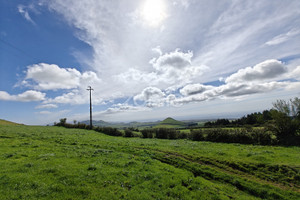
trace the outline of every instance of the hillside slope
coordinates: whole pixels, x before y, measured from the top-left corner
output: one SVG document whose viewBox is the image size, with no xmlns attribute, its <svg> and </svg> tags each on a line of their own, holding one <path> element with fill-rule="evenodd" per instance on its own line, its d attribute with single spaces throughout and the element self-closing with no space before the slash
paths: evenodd
<svg viewBox="0 0 300 200">
<path fill-rule="evenodd" d="M 23 125 L 21 124 L 20 124 L 13 122 L 1 119 L 0 120 L 0 125 Z"/>
<path fill-rule="evenodd" d="M 115 137 L 109 136 L 93 131 L 78 129 L 68 129 L 60 127 L 14 126 L 0 126 L 0 199 L 138 199 L 289 199 L 300 199 L 300 181 L 299 177 L 300 171 L 299 147 L 292 148 L 199 142 L 184 140 L 165 140 Z"/>
</svg>

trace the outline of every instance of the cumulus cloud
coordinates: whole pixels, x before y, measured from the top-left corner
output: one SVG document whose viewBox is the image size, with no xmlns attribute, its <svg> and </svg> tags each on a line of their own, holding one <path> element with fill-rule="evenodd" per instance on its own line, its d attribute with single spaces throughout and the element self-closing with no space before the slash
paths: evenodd
<svg viewBox="0 0 300 200">
<path fill-rule="evenodd" d="M 177 49 L 168 53 L 163 54 L 159 47 L 156 47 L 155 50 L 159 55 L 153 58 L 149 62 L 152 66 L 151 70 L 144 71 L 134 68 L 130 68 L 126 71 L 113 77 L 116 83 L 120 83 L 120 90 L 123 90 L 127 86 L 130 88 L 125 92 L 129 93 L 131 91 L 135 93 L 146 87 L 150 85 L 157 87 L 161 89 L 171 88 L 171 87 L 176 89 L 187 83 L 192 82 L 195 77 L 201 77 L 209 68 L 205 66 L 197 66 L 193 64 L 192 59 L 193 53 L 190 51 L 185 53 Z"/>
<path fill-rule="evenodd" d="M 87 81 L 92 82 L 100 82 L 100 80 L 94 72 L 85 72 L 82 74 L 74 68 L 61 68 L 54 64 L 39 63 L 34 65 L 28 66 L 25 79 L 23 82 L 24 84 L 31 85 L 32 84 L 35 89 L 44 90 L 70 89 L 76 88 L 82 85 L 82 83 L 86 83 Z"/>
<path fill-rule="evenodd" d="M 267 60 L 258 64 L 253 67 L 249 67 L 242 69 L 226 78 L 224 84 L 219 86 L 207 85 L 199 83 L 194 83 L 186 84 L 178 90 L 175 89 L 171 90 L 168 88 L 164 91 L 156 87 L 147 87 L 139 94 L 134 97 L 134 101 L 143 101 L 147 107 L 159 107 L 165 105 L 179 106 L 185 104 L 193 102 L 198 102 L 216 99 L 229 98 L 235 98 L 249 95 L 265 93 L 280 89 L 293 89 L 299 85 L 295 82 L 276 80 L 276 78 L 296 78 L 300 72 L 300 67 L 297 67 L 289 73 L 286 66 L 281 62 L 277 60 Z"/>
<path fill-rule="evenodd" d="M 200 84 L 191 84 L 187 85 L 181 89 L 180 88 L 180 93 L 185 96 L 194 95 L 194 94 L 203 93 L 205 91 L 213 88 L 213 86 L 206 85 Z"/>
<path fill-rule="evenodd" d="M 217 96 L 234 97 L 259 93 L 264 93 L 269 92 L 276 89 L 282 88 L 288 85 L 288 82 L 268 82 L 266 83 L 231 83 L 217 87 L 214 91 Z"/>
<path fill-rule="evenodd" d="M 46 93 L 40 93 L 42 92 L 31 90 L 29 90 L 17 95 L 11 95 L 4 91 L 0 91 L 0 100 L 9 101 L 19 101 L 23 102 L 40 101 L 45 100 Z"/>
<path fill-rule="evenodd" d="M 282 62 L 275 60 L 267 60 L 263 62 L 258 64 L 253 67 L 249 67 L 242 69 L 235 73 L 225 79 L 225 84 L 219 86 L 205 85 L 199 83 L 197 84 L 188 84 L 183 87 L 179 91 L 182 96 L 178 96 L 172 95 L 166 100 L 170 105 L 181 105 L 193 102 L 198 102 L 215 99 L 216 98 L 235 98 L 243 96 L 256 94 L 267 93 L 275 90 L 282 89 L 291 90 L 289 89 L 294 89 L 299 86 L 299 82 L 281 81 L 273 80 L 274 78 L 279 77 L 294 78 L 299 77 L 300 73 L 300 67 L 297 67 L 289 73 L 286 66 Z"/>
<path fill-rule="evenodd" d="M 95 72 L 88 71 L 81 73 L 77 69 L 73 68 L 62 68 L 57 65 L 53 64 L 39 63 L 27 67 L 26 75 L 22 83 L 23 87 L 24 86 L 33 88 L 37 90 L 56 90 L 63 90 L 63 94 L 50 98 L 48 98 L 43 101 L 44 105 L 37 106 L 37 108 L 54 108 L 58 106 L 54 104 L 83 104 L 88 102 L 88 98 L 86 94 L 87 93 L 86 89 L 88 85 L 96 86 L 104 84 L 103 82 L 98 76 Z M 103 99 L 99 92 L 94 101 L 97 104 L 101 103 Z"/>
<path fill-rule="evenodd" d="M 243 69 L 237 70 L 239 71 L 226 78 L 225 81 L 226 83 L 233 82 L 257 81 L 261 81 L 270 79 L 275 78 L 287 72 L 287 69 L 281 61 L 276 60 L 272 59 L 274 60 L 267 60 L 254 66 L 255 67 L 248 67 Z"/>
<path fill-rule="evenodd" d="M 146 106 L 149 107 L 159 107 L 164 105 L 164 101 L 165 94 L 159 88 L 153 87 L 146 87 L 141 93 L 137 95 L 133 98 L 135 102 L 138 101 L 142 101 L 146 102 Z"/>
<path fill-rule="evenodd" d="M 203 65 L 197 66 L 198 65 L 193 65 L 192 60 L 193 54 L 190 50 L 186 53 L 183 52 L 178 49 L 176 49 L 176 50 L 169 53 L 162 54 L 157 58 L 153 58 L 150 62 L 155 70 L 158 78 L 158 80 L 166 82 L 170 84 L 173 84 L 177 82 L 182 83 L 190 82 L 194 77 L 198 77 L 202 75 L 202 74 L 209 68 Z"/>
<path fill-rule="evenodd" d="M 169 100 L 169 104 L 174 105 L 181 105 L 194 102 L 199 102 L 208 100 L 212 100 L 218 98 L 235 98 L 248 95 L 263 93 L 267 93 L 278 89 L 291 87 L 294 84 L 290 82 L 268 82 L 266 83 L 228 83 L 217 87 L 209 86 L 205 90 L 201 90 L 201 88 L 195 92 L 188 93 L 183 92 L 184 96 L 178 97 L 172 96 L 172 99 Z M 190 88 L 194 89 L 194 85 L 188 85 L 184 88 Z"/>
<path fill-rule="evenodd" d="M 186 53 L 178 51 L 180 50 L 178 49 L 177 49 L 173 52 L 167 53 L 163 55 L 162 55 L 158 58 L 151 61 L 151 62 L 156 69 L 159 70 L 163 70 L 163 68 L 169 67 L 182 69 L 188 66 L 191 66 L 191 58 L 193 57 L 193 53 L 190 51 Z"/>
</svg>

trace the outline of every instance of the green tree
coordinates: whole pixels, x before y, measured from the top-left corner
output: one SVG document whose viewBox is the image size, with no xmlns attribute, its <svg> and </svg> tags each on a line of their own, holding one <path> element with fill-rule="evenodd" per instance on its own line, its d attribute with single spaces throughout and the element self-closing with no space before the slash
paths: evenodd
<svg viewBox="0 0 300 200">
<path fill-rule="evenodd" d="M 67 118 L 61 118 L 59 123 L 56 125 L 61 126 L 65 126 L 66 124 Z"/>
<path fill-rule="evenodd" d="M 274 110 L 271 110 L 271 115 L 275 122 L 273 129 L 280 143 L 283 144 L 289 145 L 290 144 L 295 144 L 299 143 L 299 139 L 300 119 L 300 99 L 296 97 L 296 98 L 288 100 L 290 101 L 282 100 L 277 100 L 277 101 L 273 103 Z"/>
<path fill-rule="evenodd" d="M 295 99 L 290 99 L 289 101 L 281 100 L 277 100 L 277 101 L 273 103 L 273 107 L 278 111 L 294 118 L 297 118 L 299 116 L 300 112 L 300 99 L 297 97 L 293 98 Z"/>
</svg>

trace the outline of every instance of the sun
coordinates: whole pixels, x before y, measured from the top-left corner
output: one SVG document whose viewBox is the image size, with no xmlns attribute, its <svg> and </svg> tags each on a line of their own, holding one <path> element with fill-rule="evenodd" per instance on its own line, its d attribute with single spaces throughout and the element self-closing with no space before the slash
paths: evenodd
<svg viewBox="0 0 300 200">
<path fill-rule="evenodd" d="M 142 11 L 142 16 L 145 22 L 149 25 L 154 27 L 160 25 L 166 17 L 165 5 L 163 0 L 145 0 L 147 1 L 143 4 Z"/>
</svg>

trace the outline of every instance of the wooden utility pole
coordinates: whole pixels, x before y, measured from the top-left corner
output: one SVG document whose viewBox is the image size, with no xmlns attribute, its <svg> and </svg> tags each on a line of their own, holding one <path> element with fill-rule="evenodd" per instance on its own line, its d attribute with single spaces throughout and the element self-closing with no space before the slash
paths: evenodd
<svg viewBox="0 0 300 200">
<path fill-rule="evenodd" d="M 87 89 L 90 93 L 90 127 L 92 130 L 92 98 L 91 93 L 93 89 L 92 90 L 91 86 L 88 86 L 88 89 Z"/>
</svg>

